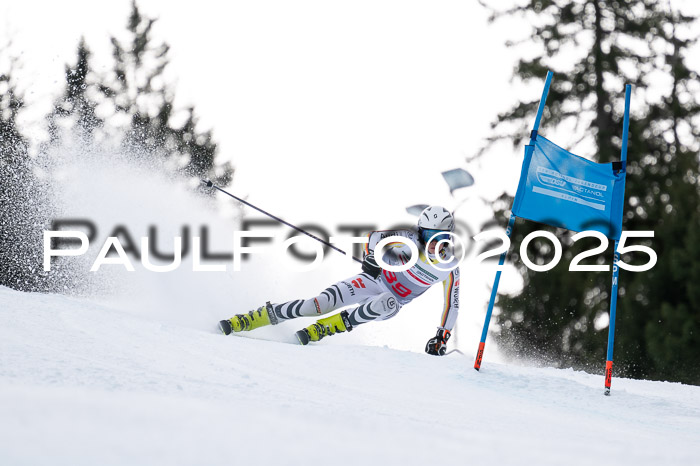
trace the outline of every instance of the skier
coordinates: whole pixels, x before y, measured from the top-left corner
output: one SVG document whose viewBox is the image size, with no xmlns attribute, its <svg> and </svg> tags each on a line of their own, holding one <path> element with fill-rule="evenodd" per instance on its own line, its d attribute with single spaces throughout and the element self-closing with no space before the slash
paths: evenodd
<svg viewBox="0 0 700 466">
<path fill-rule="evenodd" d="M 418 231 L 404 230 L 375 231 L 370 233 L 362 266 L 363 272 L 332 285 L 315 297 L 304 300 L 296 300 L 274 305 L 268 302 L 256 310 L 220 321 L 219 328 L 226 336 L 232 332 L 248 331 L 264 326 L 299 317 L 323 315 L 353 305 L 357 307 L 321 319 L 296 333 L 297 337 L 302 345 L 339 333 L 352 330 L 359 325 L 375 320 L 386 320 L 397 314 L 401 307 L 422 294 L 435 283 L 442 282 L 444 291 L 444 305 L 441 321 L 436 335 L 427 342 L 425 352 L 435 355 L 445 355 L 446 345 L 457 318 L 459 303 L 459 267 L 450 270 L 455 259 L 444 241 L 454 229 L 454 219 L 448 210 L 438 206 L 430 206 L 421 212 L 418 222 Z M 415 244 L 420 252 L 418 261 L 406 271 L 394 273 L 381 268 L 375 260 L 374 250 L 378 242 L 390 236 L 400 236 Z M 383 261 L 392 266 L 405 264 L 412 258 L 409 246 L 401 242 L 391 242 L 384 248 Z"/>
</svg>

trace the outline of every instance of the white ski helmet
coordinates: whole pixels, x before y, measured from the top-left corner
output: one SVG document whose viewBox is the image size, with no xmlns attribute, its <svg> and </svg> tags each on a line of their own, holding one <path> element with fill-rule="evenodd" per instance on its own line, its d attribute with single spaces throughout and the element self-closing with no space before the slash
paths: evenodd
<svg viewBox="0 0 700 466">
<path fill-rule="evenodd" d="M 439 206 L 429 206 L 421 212 L 418 222 L 418 229 L 422 240 L 426 242 L 437 233 L 442 232 L 452 232 L 454 229 L 454 219 L 451 213 L 443 207 Z"/>
<path fill-rule="evenodd" d="M 419 217 L 418 223 L 418 227 L 424 229 L 447 231 L 453 232 L 454 228 L 454 219 L 451 213 L 443 207 L 439 206 L 429 206 L 422 211 Z"/>
</svg>

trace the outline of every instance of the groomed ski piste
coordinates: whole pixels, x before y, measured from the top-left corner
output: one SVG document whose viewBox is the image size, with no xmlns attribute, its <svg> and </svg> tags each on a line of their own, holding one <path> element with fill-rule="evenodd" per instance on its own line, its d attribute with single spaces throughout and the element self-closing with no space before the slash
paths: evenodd
<svg viewBox="0 0 700 466">
<path fill-rule="evenodd" d="M 463 268 L 462 304 L 456 334 L 463 352 L 437 358 L 423 353 L 424 342 L 434 334 L 440 311 L 441 290 L 431 290 L 388 321 L 372 323 L 308 346 L 297 345 L 293 333 L 314 320 L 298 319 L 251 332 L 248 337 L 220 335 L 216 322 L 265 302 L 309 296 L 331 283 L 356 272 L 356 265 L 295 275 L 278 267 L 279 257 L 260 255 L 241 272 L 193 273 L 189 257 L 176 272 L 162 273 L 144 271 L 126 272 L 119 265 L 106 265 L 94 274 L 87 293 L 76 296 L 19 292 L 0 286 L 0 465 L 359 465 L 477 464 L 482 465 L 692 465 L 700 462 L 700 387 L 657 381 L 631 380 L 613 376 L 612 396 L 603 396 L 603 360 L 598 374 L 506 363 L 488 340 L 481 371 L 473 370 L 478 333 L 485 311 L 486 300 L 467 284 L 483 287 L 484 272 Z M 110 163 L 68 156 L 53 180 L 65 218 L 89 218 L 99 227 L 98 238 L 84 257 L 64 258 L 87 270 L 114 224 L 126 224 L 134 238 L 146 234 L 148 224 L 157 224 L 162 251 L 185 224 L 210 226 L 212 250 L 225 251 L 236 226 L 172 181 L 109 158 Z"/>
<path fill-rule="evenodd" d="M 328 463 L 338 465 L 376 464 L 425 465 L 436 461 L 449 464 L 656 465 L 697 465 L 700 442 L 700 388 L 674 383 L 614 378 L 612 397 L 602 396 L 602 376 L 566 370 L 485 363 L 479 373 L 472 369 L 473 356 L 455 353 L 443 358 L 383 347 L 320 343 L 305 347 L 280 341 L 223 336 L 212 330 L 201 330 L 134 315 L 122 310 L 81 299 L 53 295 L 25 294 L 0 287 L 0 465 L 50 465 L 247 464 L 263 465 Z M 280 335 L 295 328 L 290 322 L 273 329 Z"/>
</svg>

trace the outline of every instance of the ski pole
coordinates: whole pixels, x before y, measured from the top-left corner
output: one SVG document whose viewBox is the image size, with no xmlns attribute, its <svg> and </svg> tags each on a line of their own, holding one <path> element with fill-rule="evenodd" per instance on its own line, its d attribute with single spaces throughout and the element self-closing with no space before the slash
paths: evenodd
<svg viewBox="0 0 700 466">
<path fill-rule="evenodd" d="M 213 184 L 210 180 L 201 180 L 207 187 L 214 188 L 223 193 L 252 208 L 270 217 L 279 222 L 292 228 L 297 231 L 306 235 L 339 252 L 344 255 L 348 255 L 346 252 L 326 241 L 294 225 L 289 223 L 282 219 L 265 211 L 246 201 Z M 361 264 L 363 261 L 354 256 L 350 257 Z"/>
</svg>

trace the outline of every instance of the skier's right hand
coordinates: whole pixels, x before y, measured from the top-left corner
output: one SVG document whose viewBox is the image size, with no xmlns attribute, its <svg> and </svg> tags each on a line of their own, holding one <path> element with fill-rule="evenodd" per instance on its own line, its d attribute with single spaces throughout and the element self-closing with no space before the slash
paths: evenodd
<svg viewBox="0 0 700 466">
<path fill-rule="evenodd" d="M 428 341 L 426 345 L 425 352 L 429 354 L 434 355 L 442 356 L 446 354 L 447 342 L 452 334 L 449 330 L 442 328 L 438 328 L 436 336 L 432 338 Z"/>
<path fill-rule="evenodd" d="M 364 257 L 362 264 L 362 270 L 373 278 L 377 278 L 381 273 L 382 269 L 377 263 L 374 257 L 374 253 L 370 253 Z"/>
</svg>

